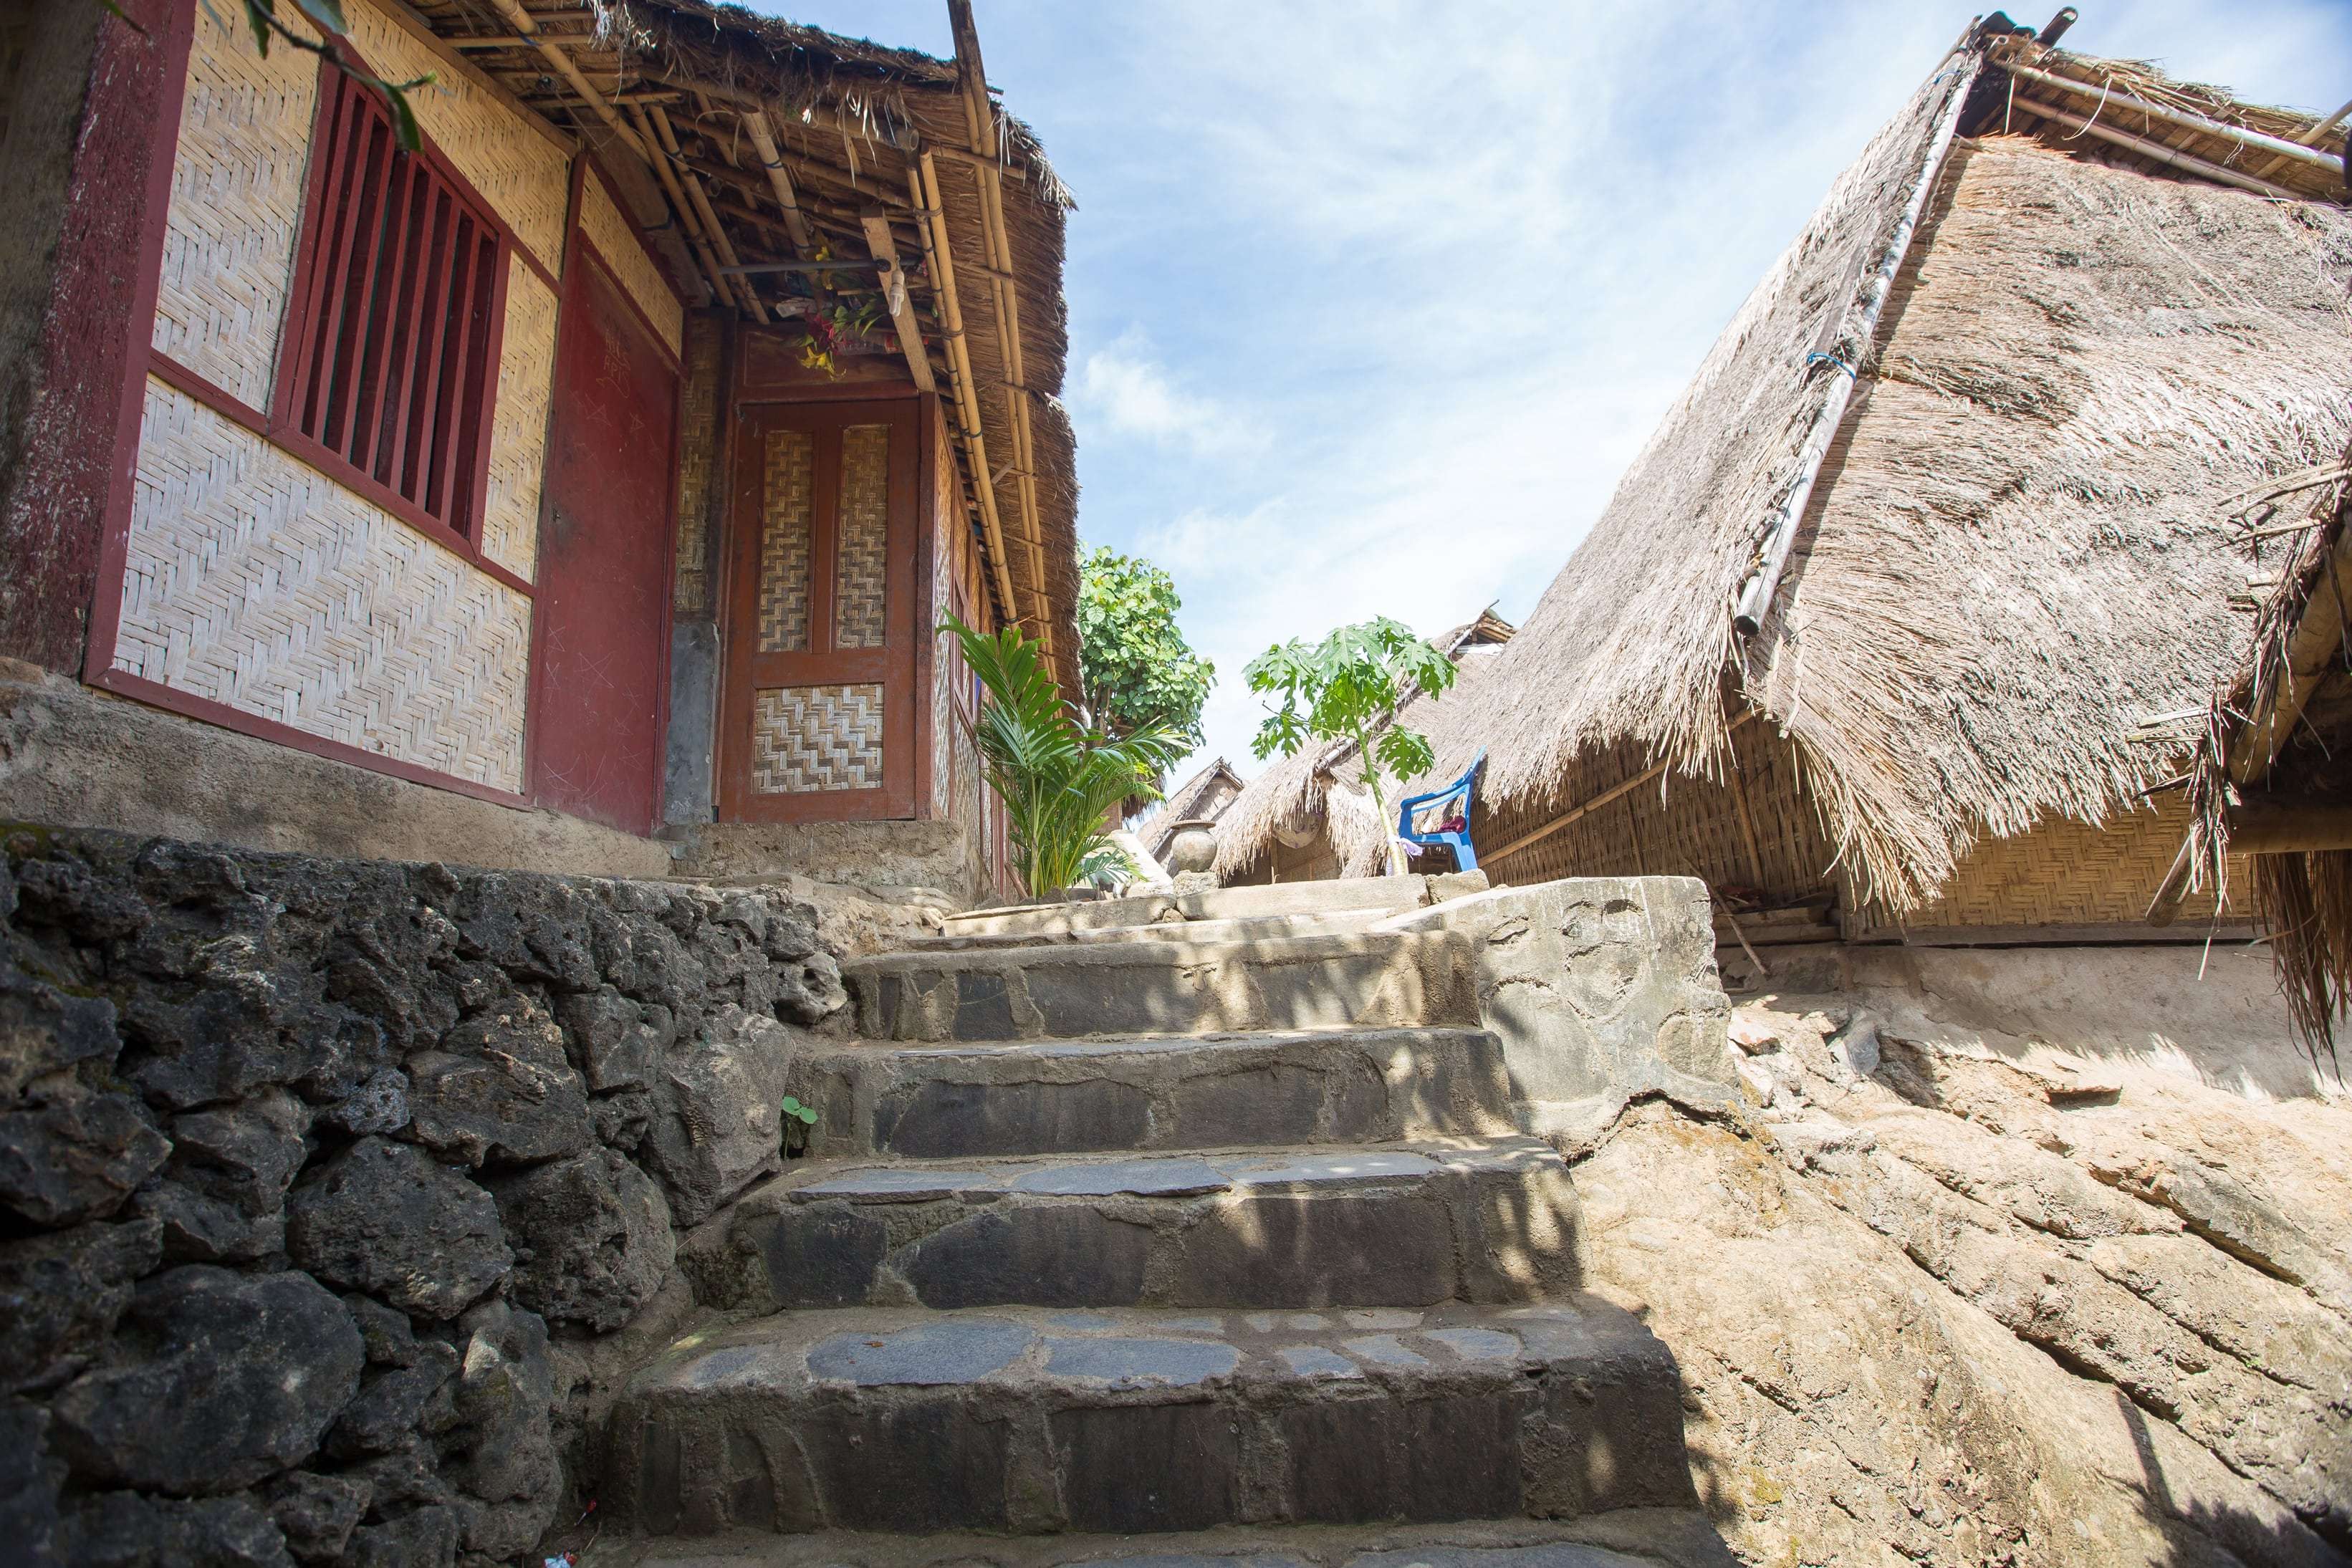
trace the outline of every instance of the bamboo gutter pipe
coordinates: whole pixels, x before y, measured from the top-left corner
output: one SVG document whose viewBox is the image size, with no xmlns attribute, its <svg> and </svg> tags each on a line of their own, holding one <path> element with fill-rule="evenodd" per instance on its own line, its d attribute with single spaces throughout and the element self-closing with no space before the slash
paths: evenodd
<svg viewBox="0 0 2352 1568">
<path fill-rule="evenodd" d="M 1743 584 L 1735 610 L 1734 627 L 1740 637 L 1754 637 L 1759 630 L 1783 573 L 1800 524 L 1858 379 L 1859 362 L 1873 345 L 1879 319 L 1934 189 L 1970 90 L 1984 63 L 1983 54 L 1977 52 L 1950 94 L 1908 200 L 1877 263 L 1860 283 L 1834 344 L 1844 347 L 1846 356 L 1833 365 L 1830 390 L 1800 451 L 1798 470 L 1788 495 L 1767 530 L 1760 560 Z"/>
<path fill-rule="evenodd" d="M 2108 106 L 2126 110 L 2185 129 L 2226 140 L 2245 147 L 2307 163 L 2341 177 L 2344 172 L 2344 160 L 2309 146 L 2149 102 L 2123 93 L 2105 92 L 2099 86 L 2021 64 L 2005 67 L 2011 75 L 2086 97 L 2102 98 Z"/>
<path fill-rule="evenodd" d="M 2227 168 L 2160 143 L 2115 129 L 2021 94 L 2015 100 L 2018 107 L 2070 130 L 2072 135 L 2086 134 L 2205 179 L 2276 199 L 2301 202 L 2315 199 L 2245 173 Z"/>
</svg>

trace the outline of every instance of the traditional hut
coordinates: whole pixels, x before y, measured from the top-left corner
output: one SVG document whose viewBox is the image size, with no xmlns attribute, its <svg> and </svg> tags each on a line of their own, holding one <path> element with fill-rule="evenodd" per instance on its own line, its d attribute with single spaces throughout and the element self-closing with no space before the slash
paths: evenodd
<svg viewBox="0 0 2352 1568">
<path fill-rule="evenodd" d="M 1381 874 L 1394 822 L 1385 822 L 1359 780 L 1343 771 L 1356 750 L 1348 741 L 1311 742 L 1273 765 L 1244 787 L 1219 821 L 1214 871 L 1223 883 L 1234 885 Z M 1434 642 L 1457 669 L 1457 691 L 1497 655 L 1515 634 L 1511 624 L 1493 613 L 1491 606 Z M 1432 727 L 1433 714 L 1453 696 L 1434 701 L 1414 695 L 1400 709 L 1397 721 L 1424 731 Z"/>
<path fill-rule="evenodd" d="M 1742 907 L 1787 906 L 1805 934 L 1968 943 L 2148 938 L 2144 915 L 2176 855 L 2189 810 L 2179 785 L 2212 689 L 2238 666 L 2249 635 L 2247 581 L 2273 570 L 2239 518 L 2244 497 L 2337 458 L 2352 428 L 2352 241 L 2339 115 L 2325 122 L 2054 47 L 2071 11 L 2039 37 L 1997 15 L 1969 31 L 1832 187 L 1816 215 L 1735 317 L 1516 639 L 1428 715 L 1442 781 L 1485 747 L 1479 855 L 1497 881 L 1635 873 L 1695 873 Z M 2180 905 L 2182 933 L 2244 928 L 2209 879 Z"/>
<path fill-rule="evenodd" d="M 1244 789 L 1244 781 L 1223 756 L 1214 758 L 1166 796 L 1164 802 L 1141 829 L 1143 842 L 1157 862 L 1165 865 L 1170 843 L 1179 822 L 1216 822 Z"/>
<path fill-rule="evenodd" d="M 1028 627 L 1076 689 L 1075 468 L 1064 410 L 1063 191 L 1034 138 L 987 88 L 968 3 L 950 0 L 957 57 L 948 62 L 695 0 L 527 8 L 517 0 L 350 0 L 330 59 L 294 7 L 265 55 L 234 4 L 39 7 L 38 80 L 6 128 L 22 220 L 57 247 L 10 271 L 7 443 L 0 507 L 0 653 L 187 719 L 188 774 L 149 780 L 175 810 L 110 778 L 87 809 L 101 821 L 236 837 L 257 813 L 233 792 L 191 804 L 188 779 L 253 770 L 219 765 L 223 730 L 266 741 L 306 790 L 349 800 L 359 841 L 460 860 L 498 853 L 495 823 L 444 844 L 429 790 L 543 810 L 645 840 L 667 823 L 758 829 L 790 870 L 796 826 L 928 821 L 952 832 L 972 884 L 991 881 L 989 803 L 955 720 L 973 685 L 932 635 L 941 613 Z M 372 77 L 407 83 L 422 147 L 405 152 Z M 93 777 L 132 719 L 118 704 L 90 726 Z M 888 869 L 892 839 L 866 832 L 856 858 Z M 646 858 L 605 840 L 580 871 Z M 400 783 L 360 789 L 317 758 Z"/>
</svg>

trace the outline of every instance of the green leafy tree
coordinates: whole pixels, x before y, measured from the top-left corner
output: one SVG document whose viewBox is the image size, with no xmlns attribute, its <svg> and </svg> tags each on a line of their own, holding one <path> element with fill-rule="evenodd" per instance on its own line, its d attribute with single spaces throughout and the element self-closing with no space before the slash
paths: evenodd
<svg viewBox="0 0 2352 1568">
<path fill-rule="evenodd" d="M 1213 664 L 1195 655 L 1175 622 L 1181 602 L 1170 574 L 1147 560 L 1097 546 L 1083 559 L 1077 614 L 1085 705 L 1093 723 L 1121 736 L 1154 723 L 1167 726 L 1196 747 L 1202 742 L 1201 715 L 1216 676 Z"/>
<path fill-rule="evenodd" d="M 1158 797 L 1153 780 L 1190 748 L 1187 737 L 1163 724 L 1143 724 L 1121 737 L 1085 727 L 1047 671 L 1036 644 L 1013 626 L 992 635 L 977 632 L 949 614 L 940 630 L 956 637 L 986 696 L 970 728 L 988 782 L 1003 802 L 1018 874 L 1034 897 L 1132 867 L 1130 858 L 1109 840 L 1105 823 L 1112 809 L 1131 796 Z"/>
<path fill-rule="evenodd" d="M 1351 741 L 1376 811 L 1394 837 L 1382 783 L 1412 778 L 1434 765 L 1427 737 L 1394 723 L 1397 708 L 1416 692 L 1435 698 L 1452 686 L 1457 671 L 1438 649 L 1398 622 L 1381 616 L 1366 622 L 1339 627 L 1316 645 L 1297 639 L 1270 649 L 1244 667 L 1244 677 L 1252 692 L 1280 698 L 1262 724 L 1252 746 L 1258 759 L 1295 754 L 1307 741 Z M 1398 871 L 1400 856 L 1392 843 L 1388 856 L 1391 873 Z"/>
</svg>

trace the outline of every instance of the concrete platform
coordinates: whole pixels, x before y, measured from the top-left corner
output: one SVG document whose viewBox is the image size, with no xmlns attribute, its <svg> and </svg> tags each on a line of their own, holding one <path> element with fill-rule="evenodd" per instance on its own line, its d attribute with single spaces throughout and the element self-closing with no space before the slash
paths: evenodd
<svg viewBox="0 0 2352 1568">
<path fill-rule="evenodd" d="M 1344 934 L 1361 931 L 1392 915 L 1384 906 L 1297 915 L 1192 920 L 1175 916 L 1154 923 L 1028 932 L 972 933 L 961 929 L 969 916 L 949 916 L 944 935 L 912 937 L 903 945 L 910 952 L 959 951 L 1143 941 L 1228 942 L 1262 942 L 1297 936 Z"/>
<path fill-rule="evenodd" d="M 1566 1164 L 1548 1144 L 1517 1137 L 1286 1151 L 1253 1150 L 1151 1158 L 1115 1155 L 961 1165 L 939 1161 L 798 1169 L 745 1195 L 723 1236 L 698 1237 L 686 1260 L 701 1301 L 732 1311 L 898 1302 L 946 1309 L 995 1305 L 1226 1307 L 1430 1306 L 1443 1301 L 1524 1302 L 1576 1287 L 1576 1198 Z"/>
<path fill-rule="evenodd" d="M 822 1159 L 887 1155 L 953 1159 L 1106 1152 L 1377 1143 L 1435 1135 L 1493 1136 L 1517 1132 L 1500 1043 L 1482 1030 L 1451 1029 L 1342 1029 L 949 1045 L 875 1042 L 820 1045 L 793 1060 L 785 1090 L 821 1113 L 811 1137 L 810 1155 Z"/>
<path fill-rule="evenodd" d="M 1449 932 L 1305 936 L 1257 942 L 1157 941 L 1033 946 L 1009 950 L 896 954 L 844 964 L 842 973 L 857 1007 L 858 1030 L 871 1040 L 985 1040 L 1292 1029 L 1328 1026 L 1476 1025 L 1479 1015 L 1472 948 L 1466 937 Z"/>
<path fill-rule="evenodd" d="M 948 917 L 947 934 L 1045 936 L 1171 922 L 1276 918 L 1356 911 L 1390 915 L 1485 890 L 1489 885 L 1483 872 L 1431 876 L 1349 879 L 1225 888 L 1192 894 L 1156 894 L 1072 904 L 1044 904 L 971 911 Z"/>
<path fill-rule="evenodd" d="M 711 1533 L 730 1529 L 1132 1532 L 1203 1530 L 1224 1524 L 1570 1516 L 1616 1508 L 1691 1506 L 1678 1375 L 1670 1354 L 1634 1317 L 1595 1298 L 1579 1295 L 1532 1306 L 1208 1313 L 1143 1310 L 1100 1311 L 858 1309 L 779 1314 L 681 1343 L 635 1378 L 610 1424 L 602 1504 L 615 1524 L 658 1534 Z"/>
<path fill-rule="evenodd" d="M 1076 1534 L 1010 1537 L 944 1532 L 917 1536 L 830 1531 L 781 1537 L 768 1532 L 738 1532 L 692 1541 L 633 1543 L 605 1539 L 583 1560 L 583 1568 L 1404 1568 L 1412 1563 L 1432 1568 L 1736 1568 L 1737 1561 L 1705 1514 L 1696 1510 L 1627 1509 L 1562 1521 L 1504 1520 L 1412 1525 L 1229 1526 L 1209 1531 L 1146 1537 Z"/>
</svg>

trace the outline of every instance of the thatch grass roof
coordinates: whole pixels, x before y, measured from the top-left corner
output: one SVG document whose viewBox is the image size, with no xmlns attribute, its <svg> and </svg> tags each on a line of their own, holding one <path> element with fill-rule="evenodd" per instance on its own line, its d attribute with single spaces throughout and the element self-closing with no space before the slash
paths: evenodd
<svg viewBox="0 0 2352 1568">
<path fill-rule="evenodd" d="M 1077 689 L 1075 435 L 1058 397 L 1068 353 L 1063 281 L 1066 213 L 1073 203 L 1034 134 L 952 61 L 836 35 L 728 5 L 692 0 L 617 0 L 612 5 L 535 13 L 540 37 L 554 42 L 605 106 L 664 120 L 679 145 L 669 175 L 703 183 L 729 243 L 745 264 L 795 259 L 796 246 L 743 117 L 746 110 L 764 116 L 814 239 L 843 258 L 869 255 L 863 216 L 878 210 L 910 275 L 919 337 L 952 425 L 963 424 L 952 388 L 961 367 L 940 290 L 926 266 L 927 212 L 909 174 L 929 154 L 948 236 L 948 258 L 988 473 L 973 475 L 968 452 L 958 458 L 972 502 L 988 487 L 1003 549 L 982 530 L 992 592 L 1009 584 L 1005 613 L 1049 634 L 1064 689 Z M 523 106 L 582 138 L 619 177 L 635 172 L 631 207 L 682 288 L 708 302 L 712 284 L 672 231 L 693 231 L 698 218 L 678 214 L 625 139 L 499 15 L 499 0 L 419 0 L 414 9 Z M 771 308 L 782 298 L 772 279 L 762 287 Z"/>
<path fill-rule="evenodd" d="M 1854 345 L 1861 382 L 1801 523 L 1783 584 L 1754 640 L 1735 633 L 1732 607 L 1795 475 L 1797 450 L 1839 367 L 1808 357 L 1834 351 L 1857 280 L 1886 242 L 1970 59 L 1963 46 L 1872 141 L 1728 326 L 1516 639 L 1428 716 L 1439 758 L 1424 788 L 1489 750 L 1482 804 L 1527 813 L 1570 808 L 1640 758 L 1690 776 L 1717 771 L 1732 720 L 1752 706 L 1794 744 L 1831 837 L 1864 894 L 1898 913 L 1931 894 L 1978 837 L 2018 833 L 2050 815 L 2101 822 L 2179 769 L 2186 743 L 2148 745 L 2141 720 L 2196 705 L 2236 656 L 2243 628 L 2227 601 L 2244 573 L 2221 515 L 2232 492 L 2334 454 L 2352 429 L 2352 220 L 2336 204 L 2283 202 L 2209 183 L 2118 166 L 2103 142 L 1997 133 L 1957 141 L 1873 342 Z M 2264 110 L 2280 129 L 2311 122 Z"/>
</svg>

